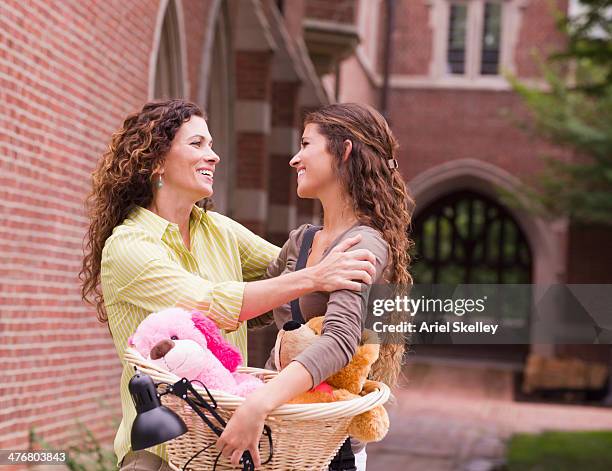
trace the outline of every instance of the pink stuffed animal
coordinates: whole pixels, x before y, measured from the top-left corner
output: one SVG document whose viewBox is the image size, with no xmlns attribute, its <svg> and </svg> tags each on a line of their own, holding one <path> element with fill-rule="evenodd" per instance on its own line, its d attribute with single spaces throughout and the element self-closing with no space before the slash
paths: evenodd
<svg viewBox="0 0 612 471">
<path fill-rule="evenodd" d="M 184 377 L 192 381 L 198 380 L 205 384 L 207 388 L 224 391 L 244 397 L 262 384 L 260 380 L 248 374 L 236 373 L 236 369 L 242 362 L 242 358 L 238 350 L 223 338 L 214 322 L 198 311 L 189 312 L 180 308 L 172 308 L 150 314 L 143 320 L 128 341 L 143 357 L 180 377 Z"/>
</svg>

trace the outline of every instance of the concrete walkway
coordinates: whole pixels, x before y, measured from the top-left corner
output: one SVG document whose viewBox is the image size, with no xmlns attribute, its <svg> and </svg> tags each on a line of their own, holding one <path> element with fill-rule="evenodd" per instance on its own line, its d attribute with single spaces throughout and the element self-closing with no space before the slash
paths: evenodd
<svg viewBox="0 0 612 471">
<path fill-rule="evenodd" d="M 433 364 L 412 362 L 405 370 L 405 377 L 396 393 L 396 403 L 388 408 L 391 420 L 391 430 L 382 442 L 368 445 L 368 471 L 489 471 L 502 462 L 505 454 L 505 441 L 515 432 L 538 432 L 546 430 L 591 430 L 612 429 L 612 408 L 587 407 L 568 405 L 554 405 L 514 402 L 512 398 L 512 371 L 500 369 L 493 366 L 467 366 L 463 364 Z"/>
</svg>

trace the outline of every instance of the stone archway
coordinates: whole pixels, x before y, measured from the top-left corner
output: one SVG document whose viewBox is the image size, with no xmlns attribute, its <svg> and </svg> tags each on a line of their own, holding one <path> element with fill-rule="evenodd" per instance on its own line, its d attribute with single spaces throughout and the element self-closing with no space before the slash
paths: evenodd
<svg viewBox="0 0 612 471">
<path fill-rule="evenodd" d="M 154 33 L 152 47 L 149 60 L 149 73 L 148 100 L 186 97 L 189 88 L 188 80 L 183 12 L 181 0 L 162 0 L 159 6 Z"/>
<path fill-rule="evenodd" d="M 419 174 L 408 183 L 416 202 L 415 217 L 423 209 L 440 196 L 462 188 L 473 188 L 495 200 L 499 199 L 499 188 L 516 192 L 520 185 L 517 178 L 499 167 L 477 159 L 459 159 L 436 166 Z M 526 236 L 533 253 L 533 270 L 532 277 L 533 283 L 554 283 L 563 282 L 565 278 L 566 260 L 565 250 L 567 227 L 567 221 L 559 220 L 548 222 L 515 208 L 507 208 Z"/>
<path fill-rule="evenodd" d="M 517 178 L 508 172 L 492 164 L 476 159 L 459 159 L 430 168 L 409 181 L 408 185 L 416 202 L 414 218 L 418 217 L 420 211 L 427 207 L 441 196 L 462 189 L 474 189 L 494 200 L 499 200 L 499 189 L 502 188 L 507 191 L 517 192 L 520 186 Z M 532 252 L 532 270 L 531 283 L 537 284 L 565 283 L 567 261 L 566 249 L 568 221 L 564 219 L 547 221 L 516 208 L 505 207 L 525 235 Z M 553 353 L 555 346 L 532 344 L 530 348 L 532 352 L 549 355 Z"/>
</svg>

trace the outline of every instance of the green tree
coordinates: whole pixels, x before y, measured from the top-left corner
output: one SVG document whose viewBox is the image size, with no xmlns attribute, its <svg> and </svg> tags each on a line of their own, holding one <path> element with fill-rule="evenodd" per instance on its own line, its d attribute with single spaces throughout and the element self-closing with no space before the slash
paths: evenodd
<svg viewBox="0 0 612 471">
<path fill-rule="evenodd" d="M 545 61 L 540 61 L 544 79 L 548 85 L 547 89 L 528 86 L 514 77 L 509 77 L 515 91 L 522 96 L 534 119 L 532 124 L 536 132 L 556 144 L 570 150 L 573 157 L 569 163 L 544 155 L 546 164 L 543 171 L 524 180 L 522 189 L 527 198 L 527 205 L 518 202 L 517 198 L 507 193 L 503 195 L 507 203 L 517 204 L 544 215 L 569 216 L 573 222 L 612 225 L 612 0 L 582 0 L 580 13 L 570 18 L 566 15 L 557 14 L 557 25 L 567 38 L 565 51 L 550 55 Z"/>
</svg>

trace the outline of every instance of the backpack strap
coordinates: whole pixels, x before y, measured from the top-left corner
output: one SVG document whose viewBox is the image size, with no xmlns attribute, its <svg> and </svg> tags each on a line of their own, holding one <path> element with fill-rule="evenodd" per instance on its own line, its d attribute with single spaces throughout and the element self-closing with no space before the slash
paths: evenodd
<svg viewBox="0 0 612 471">
<path fill-rule="evenodd" d="M 303 269 L 306 265 L 309 253 L 312 246 L 315 234 L 322 228 L 319 226 L 312 226 L 306 230 L 303 237 L 298 258 L 296 262 L 295 271 Z M 291 307 L 292 319 L 301 324 L 305 323 L 299 304 L 299 298 L 291 301 L 290 303 Z"/>
</svg>

